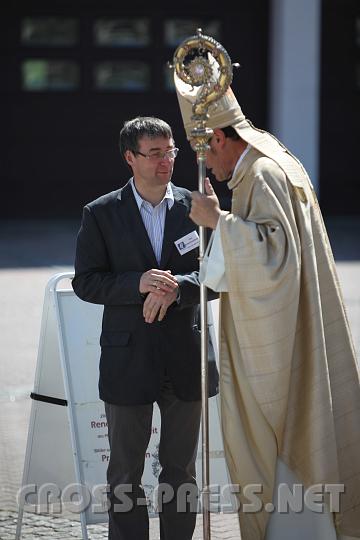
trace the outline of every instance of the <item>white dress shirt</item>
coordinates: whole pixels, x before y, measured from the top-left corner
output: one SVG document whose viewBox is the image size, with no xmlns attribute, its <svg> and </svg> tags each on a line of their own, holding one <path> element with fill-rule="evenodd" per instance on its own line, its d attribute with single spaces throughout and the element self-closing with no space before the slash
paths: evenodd
<svg viewBox="0 0 360 540">
<path fill-rule="evenodd" d="M 167 185 L 166 192 L 161 202 L 155 207 L 149 202 L 143 199 L 136 189 L 134 179 L 131 178 L 130 183 L 145 227 L 153 249 L 158 264 L 160 265 L 163 241 L 165 224 L 166 210 L 167 208 L 171 209 L 174 203 L 174 198 L 170 182 Z"/>
</svg>

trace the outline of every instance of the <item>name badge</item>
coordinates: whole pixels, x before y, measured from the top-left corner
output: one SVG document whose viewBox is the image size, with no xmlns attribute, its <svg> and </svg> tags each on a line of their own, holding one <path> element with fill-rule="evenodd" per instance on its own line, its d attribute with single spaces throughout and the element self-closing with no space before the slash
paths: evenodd
<svg viewBox="0 0 360 540">
<path fill-rule="evenodd" d="M 198 233 L 195 230 L 180 238 L 174 242 L 181 256 L 192 250 L 198 247 L 200 242 Z"/>
</svg>

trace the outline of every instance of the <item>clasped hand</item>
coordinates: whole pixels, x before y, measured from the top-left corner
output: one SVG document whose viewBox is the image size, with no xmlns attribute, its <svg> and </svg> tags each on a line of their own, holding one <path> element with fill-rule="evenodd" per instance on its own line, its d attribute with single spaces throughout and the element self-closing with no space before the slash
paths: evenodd
<svg viewBox="0 0 360 540">
<path fill-rule="evenodd" d="M 140 279 L 139 290 L 141 294 L 152 293 L 159 296 L 163 296 L 170 292 L 171 292 L 178 288 L 178 284 L 176 278 L 172 275 L 170 270 L 151 269 L 143 273 Z"/>
<path fill-rule="evenodd" d="M 149 293 L 144 303 L 143 308 L 143 315 L 146 323 L 153 323 L 157 316 L 157 321 L 162 321 L 166 314 L 168 307 L 176 300 L 177 296 L 177 290 L 166 293 L 165 296 L 160 297 L 153 293 Z"/>
<path fill-rule="evenodd" d="M 148 293 L 143 306 L 143 313 L 146 323 L 153 323 L 156 317 L 160 322 L 165 317 L 168 307 L 176 300 L 178 292 L 178 283 L 175 277 L 172 275 L 170 270 L 165 271 L 157 269 L 152 269 L 142 274 L 140 281 L 139 288 L 140 293 L 144 294 Z"/>
</svg>

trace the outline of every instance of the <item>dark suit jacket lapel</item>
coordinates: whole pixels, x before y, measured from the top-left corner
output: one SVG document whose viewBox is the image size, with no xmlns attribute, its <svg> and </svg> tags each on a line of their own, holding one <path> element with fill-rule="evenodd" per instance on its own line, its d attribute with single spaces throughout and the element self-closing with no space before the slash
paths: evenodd
<svg viewBox="0 0 360 540">
<path fill-rule="evenodd" d="M 146 260 L 151 268 L 157 268 L 158 264 L 147 232 L 134 196 L 130 182 L 128 182 L 120 191 L 118 197 L 121 208 L 121 217 L 123 221 L 123 226 L 127 231 L 132 240 L 134 248 L 140 252 Z"/>
<path fill-rule="evenodd" d="M 170 257 L 172 249 L 177 249 L 173 242 L 179 238 L 179 234 L 182 237 L 181 233 L 183 222 L 190 210 L 190 208 L 186 199 L 182 193 L 173 184 L 172 187 L 174 198 L 174 204 L 171 209 L 167 209 L 165 224 L 160 269 L 166 269 L 166 265 Z"/>
</svg>

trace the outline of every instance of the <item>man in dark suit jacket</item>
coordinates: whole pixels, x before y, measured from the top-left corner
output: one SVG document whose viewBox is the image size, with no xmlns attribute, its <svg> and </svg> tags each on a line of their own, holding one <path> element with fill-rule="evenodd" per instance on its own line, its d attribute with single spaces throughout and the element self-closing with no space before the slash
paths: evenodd
<svg viewBox="0 0 360 540">
<path fill-rule="evenodd" d="M 198 236 L 193 223 L 188 217 L 191 201 L 189 192 L 170 183 L 177 151 L 170 126 L 160 119 L 149 117 L 139 117 L 125 123 L 120 134 L 120 151 L 133 172 L 133 177 L 123 188 L 105 195 L 85 206 L 82 223 L 78 236 L 73 287 L 76 294 L 83 300 L 104 305 L 102 329 L 99 389 L 107 414 L 110 449 L 110 457 L 107 476 L 110 488 L 109 535 L 110 540 L 148 540 L 148 518 L 146 506 L 137 503 L 145 499 L 141 484 L 146 449 L 150 438 L 153 403 L 158 402 L 161 415 L 161 431 L 159 458 L 162 469 L 158 481 L 175 492 L 170 502 L 163 505 L 160 515 L 161 540 L 191 540 L 195 525 L 196 509 L 178 512 L 177 492 L 182 485 L 196 486 L 195 467 L 201 407 L 200 357 L 199 342 L 193 328 L 195 311 L 199 302 L 198 261 Z"/>
</svg>

